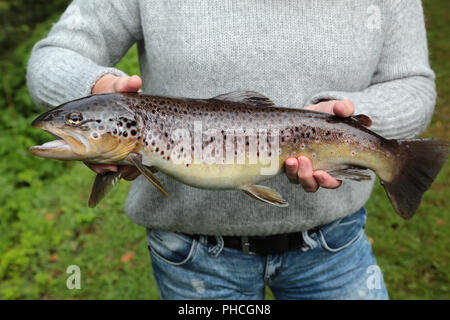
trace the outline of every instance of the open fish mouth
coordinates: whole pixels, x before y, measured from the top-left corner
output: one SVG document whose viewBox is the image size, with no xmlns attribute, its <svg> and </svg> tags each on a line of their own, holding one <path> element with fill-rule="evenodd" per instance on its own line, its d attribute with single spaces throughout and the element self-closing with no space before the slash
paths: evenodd
<svg viewBox="0 0 450 320">
<path fill-rule="evenodd" d="M 50 141 L 40 145 L 30 147 L 29 151 L 34 155 L 45 158 L 49 158 L 61 160 L 82 160 L 83 156 L 76 152 L 76 148 L 74 148 L 74 141 L 77 145 L 81 143 L 77 141 L 72 137 L 68 136 L 64 139 L 60 137 L 49 131 L 45 130 L 50 133 L 58 139 Z M 65 139 L 69 138 L 70 143 Z"/>
<path fill-rule="evenodd" d="M 45 151 L 66 150 L 71 150 L 71 147 L 65 140 L 59 139 L 57 140 L 50 141 L 38 146 L 34 146 L 30 148 L 30 151 L 34 154 L 37 152 L 41 151 Z"/>
</svg>

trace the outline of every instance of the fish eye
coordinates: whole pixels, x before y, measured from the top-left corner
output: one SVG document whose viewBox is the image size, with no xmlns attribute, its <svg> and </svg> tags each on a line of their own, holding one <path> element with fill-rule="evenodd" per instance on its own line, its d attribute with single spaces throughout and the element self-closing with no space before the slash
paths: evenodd
<svg viewBox="0 0 450 320">
<path fill-rule="evenodd" d="M 79 125 L 83 119 L 82 114 L 78 112 L 70 112 L 66 117 L 66 123 L 73 126 Z"/>
</svg>

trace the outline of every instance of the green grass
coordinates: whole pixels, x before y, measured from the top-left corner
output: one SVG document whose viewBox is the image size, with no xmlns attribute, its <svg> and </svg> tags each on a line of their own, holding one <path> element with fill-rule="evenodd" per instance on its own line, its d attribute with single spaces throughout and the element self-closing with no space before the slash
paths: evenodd
<svg viewBox="0 0 450 320">
<path fill-rule="evenodd" d="M 2 188 L 0 195 L 0 299 L 159 299 L 151 270 L 146 244 L 144 228 L 136 225 L 126 216 L 122 209 L 130 184 L 122 181 L 96 209 L 87 209 L 88 191 L 95 175 L 81 163 L 67 163 L 30 157 L 27 147 L 48 140 L 48 135 L 30 128 L 30 122 L 39 111 L 32 104 L 24 84 L 25 65 L 32 44 L 44 36 L 57 16 L 38 26 L 29 39 L 11 52 L 10 60 L 0 63 L 1 76 L 0 117 L 0 184 Z M 395 214 L 381 186 L 377 184 L 367 207 L 368 211 L 367 234 L 373 241 L 374 253 L 382 269 L 391 299 L 449 299 L 449 235 L 448 220 L 450 192 L 448 185 L 450 170 L 448 162 L 429 192 L 426 193 L 417 216 L 409 222 L 405 222 Z M 424 0 L 432 65 L 437 75 L 438 101 L 431 126 L 424 135 L 448 139 L 450 107 L 450 63 L 448 59 L 450 52 L 448 37 L 450 31 L 449 2 L 442 0 Z M 81 290 L 68 290 L 66 286 L 66 268 L 70 265 L 80 265 L 82 276 Z M 131 74 L 138 73 L 137 49 L 133 47 L 117 67 Z M 268 289 L 268 299 L 272 297 Z"/>
</svg>

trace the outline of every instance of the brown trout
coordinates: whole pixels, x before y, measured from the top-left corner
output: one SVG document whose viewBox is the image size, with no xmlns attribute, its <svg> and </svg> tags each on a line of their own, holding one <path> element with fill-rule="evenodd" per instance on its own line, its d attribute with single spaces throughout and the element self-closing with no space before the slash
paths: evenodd
<svg viewBox="0 0 450 320">
<path fill-rule="evenodd" d="M 257 92 L 246 91 L 228 93 L 209 99 L 192 99 L 147 95 L 135 93 L 95 95 L 65 103 L 39 116 L 31 125 L 55 135 L 58 140 L 31 147 L 30 151 L 36 156 L 64 160 L 79 160 L 87 163 L 104 164 L 134 165 L 159 191 L 169 196 L 150 168 L 154 168 L 185 184 L 198 188 L 218 190 L 231 189 L 241 190 L 253 198 L 277 206 L 288 206 L 287 202 L 275 190 L 257 184 L 282 172 L 285 160 L 289 157 L 306 156 L 311 159 L 314 170 L 323 169 L 337 179 L 370 180 L 369 169 L 379 177 L 396 212 L 405 219 L 410 219 L 418 208 L 423 194 L 430 186 L 446 160 L 448 155 L 449 143 L 433 139 L 389 140 L 369 130 L 372 120 L 365 115 L 343 118 L 314 111 L 276 107 L 269 98 Z M 96 176 L 89 201 L 89 207 L 95 206 L 121 177 L 119 172 Z"/>
</svg>

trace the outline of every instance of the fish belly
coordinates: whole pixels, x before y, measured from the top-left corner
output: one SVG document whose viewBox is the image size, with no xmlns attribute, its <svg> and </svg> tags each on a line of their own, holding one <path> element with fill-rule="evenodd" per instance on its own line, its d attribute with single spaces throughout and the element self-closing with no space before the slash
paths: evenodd
<svg viewBox="0 0 450 320">
<path fill-rule="evenodd" d="M 282 164 L 278 162 L 262 161 L 258 159 L 250 161 L 247 157 L 245 163 L 208 163 L 204 161 L 196 164 L 194 160 L 190 163 L 177 163 L 169 161 L 153 160 L 152 164 L 162 172 L 172 177 L 180 182 L 197 188 L 206 189 L 215 189 L 219 190 L 234 189 L 240 189 L 246 186 L 255 184 L 269 179 L 281 172 Z"/>
</svg>

